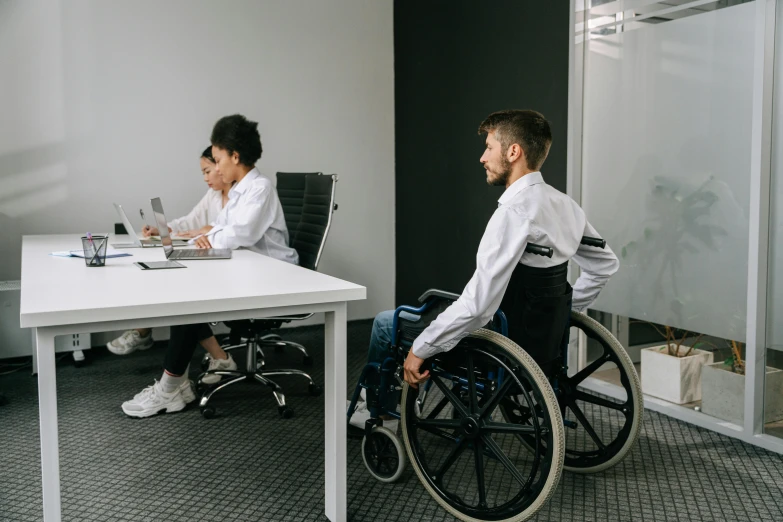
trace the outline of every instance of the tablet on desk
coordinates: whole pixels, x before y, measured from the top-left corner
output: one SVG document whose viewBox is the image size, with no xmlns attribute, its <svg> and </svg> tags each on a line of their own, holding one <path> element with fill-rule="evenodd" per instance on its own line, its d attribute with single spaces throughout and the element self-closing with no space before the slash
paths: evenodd
<svg viewBox="0 0 783 522">
<path fill-rule="evenodd" d="M 134 264 L 143 270 L 170 269 L 177 268 L 186 268 L 186 266 L 178 262 L 174 261 L 155 261 L 151 262 L 134 262 Z"/>
</svg>

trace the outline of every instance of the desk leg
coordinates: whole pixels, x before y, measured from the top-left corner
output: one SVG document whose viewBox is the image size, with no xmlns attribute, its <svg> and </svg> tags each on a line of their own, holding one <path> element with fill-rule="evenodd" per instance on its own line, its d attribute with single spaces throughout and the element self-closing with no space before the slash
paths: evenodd
<svg viewBox="0 0 783 522">
<path fill-rule="evenodd" d="M 346 405 L 347 369 L 347 320 L 346 303 L 342 302 L 334 311 L 325 313 L 325 466 L 325 511 L 327 518 L 333 522 L 345 522 L 347 518 L 347 428 Z"/>
<path fill-rule="evenodd" d="M 55 336 L 47 330 L 35 329 L 37 359 L 41 450 L 42 488 L 44 522 L 61 522 L 61 514 L 58 433 L 55 358 Z"/>
</svg>

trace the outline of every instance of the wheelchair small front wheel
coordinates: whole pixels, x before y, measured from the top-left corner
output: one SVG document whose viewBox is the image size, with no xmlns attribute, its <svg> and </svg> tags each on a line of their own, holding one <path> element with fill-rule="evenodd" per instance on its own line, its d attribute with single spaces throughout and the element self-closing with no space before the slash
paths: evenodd
<svg viewBox="0 0 783 522">
<path fill-rule="evenodd" d="M 365 466 L 373 477 L 382 483 L 392 483 L 399 479 L 403 472 L 406 464 L 405 453 L 400 439 L 389 428 L 376 426 L 369 435 L 365 435 L 362 441 L 362 456 Z"/>
<path fill-rule="evenodd" d="M 518 522 L 530 519 L 551 497 L 561 476 L 564 456 L 564 428 L 556 396 L 543 372 L 530 356 L 511 340 L 497 333 L 482 329 L 472 333 L 451 350 L 433 358 L 430 373 L 431 385 L 425 404 L 416 406 L 418 391 L 405 384 L 402 396 L 402 426 L 404 443 L 410 462 L 421 482 L 436 501 L 458 519 L 469 522 L 489 521 Z M 522 406 L 541 413 L 530 419 L 530 425 L 519 425 L 504 418 L 503 404 L 509 397 L 520 398 Z"/>
</svg>

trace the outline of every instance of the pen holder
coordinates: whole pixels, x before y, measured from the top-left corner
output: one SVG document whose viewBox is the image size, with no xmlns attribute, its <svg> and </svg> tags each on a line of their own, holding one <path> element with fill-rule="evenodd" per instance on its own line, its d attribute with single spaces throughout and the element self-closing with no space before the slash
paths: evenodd
<svg viewBox="0 0 783 522">
<path fill-rule="evenodd" d="M 85 264 L 89 267 L 98 267 L 105 266 L 108 236 L 96 236 L 98 235 L 92 237 L 92 239 L 85 237 L 81 238 L 83 247 Z"/>
</svg>

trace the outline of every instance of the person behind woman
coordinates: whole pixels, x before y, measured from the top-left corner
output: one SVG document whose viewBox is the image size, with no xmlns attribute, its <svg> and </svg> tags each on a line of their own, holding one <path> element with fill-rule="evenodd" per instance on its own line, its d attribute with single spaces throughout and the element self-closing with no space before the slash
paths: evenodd
<svg viewBox="0 0 783 522">
<path fill-rule="evenodd" d="M 183 237 L 196 237 L 213 223 L 228 201 L 228 196 L 232 183 L 224 183 L 217 169 L 210 145 L 202 153 L 200 159 L 200 165 L 204 180 L 209 188 L 205 195 L 187 216 L 172 220 L 169 224 L 169 231 Z M 151 348 L 154 342 L 149 328 L 140 328 L 127 331 L 107 344 L 108 350 L 117 355 L 126 355 L 138 350 L 145 350 Z M 210 369 L 236 369 L 236 365 L 229 355 L 221 349 L 214 336 L 210 335 L 200 343 L 210 354 Z M 159 230 L 154 227 L 145 226 L 142 233 L 147 237 L 159 234 Z M 205 376 L 205 382 L 210 383 L 219 382 L 220 376 L 214 375 Z"/>
<path fill-rule="evenodd" d="M 205 236 L 198 237 L 195 244 L 200 248 L 244 248 L 293 264 L 298 264 L 298 253 L 288 245 L 289 237 L 281 205 L 274 185 L 270 179 L 261 175 L 254 165 L 263 154 L 257 124 L 240 115 L 223 117 L 216 123 L 211 136 L 213 157 L 216 161 L 216 168 L 224 183 L 232 186 L 227 203 L 214 222 L 204 229 Z M 214 338 L 208 324 L 193 324 L 172 327 L 164 361 L 164 371 L 160 381 L 146 388 L 132 399 L 122 404 L 123 411 L 131 417 L 148 417 L 161 412 L 169 413 L 179 411 L 195 399 L 187 375 L 187 368 L 197 344 Z M 224 369 L 219 362 L 214 369 Z"/>
</svg>

